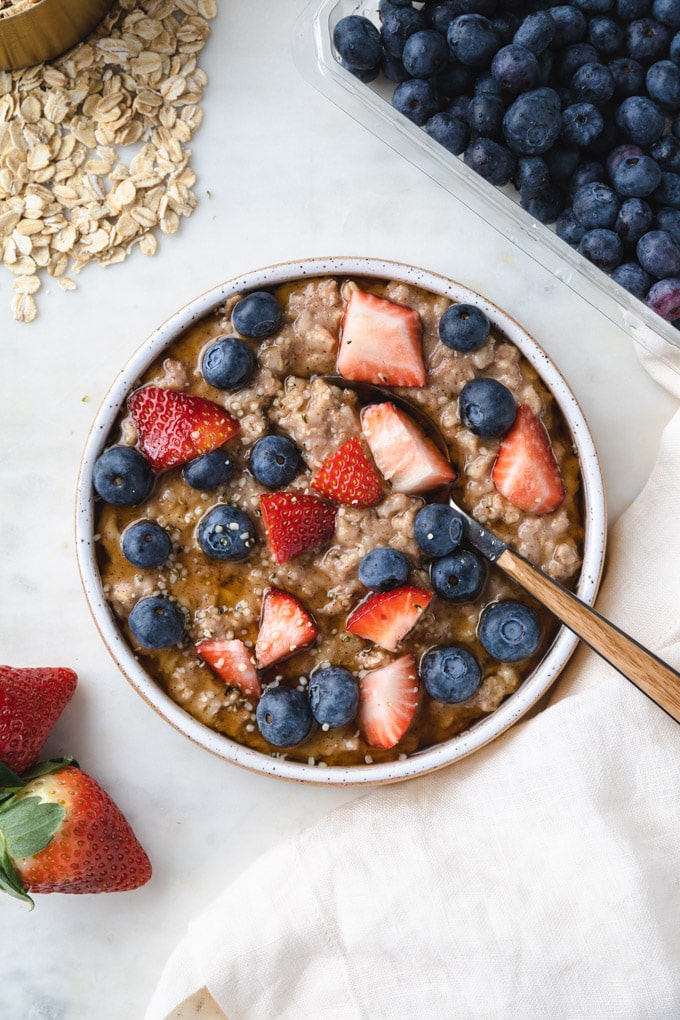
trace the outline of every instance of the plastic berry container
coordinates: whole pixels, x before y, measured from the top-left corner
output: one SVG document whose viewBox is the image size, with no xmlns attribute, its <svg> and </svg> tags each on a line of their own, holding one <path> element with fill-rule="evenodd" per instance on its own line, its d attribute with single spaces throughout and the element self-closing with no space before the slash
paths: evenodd
<svg viewBox="0 0 680 1020">
<path fill-rule="evenodd" d="M 534 259 L 582 300 L 588 302 L 644 349 L 658 352 L 660 339 L 680 348 L 680 332 L 559 238 L 551 227 L 536 220 L 520 206 L 518 194 L 512 186 L 502 188 L 491 185 L 430 137 L 424 129 L 411 122 L 390 105 L 394 84 L 381 75 L 369 84 L 365 84 L 343 67 L 333 47 L 333 30 L 340 19 L 349 15 L 362 14 L 379 27 L 378 0 L 310 0 L 294 26 L 292 42 L 296 63 L 302 76 L 320 92 L 444 188 L 524 253 Z"/>
</svg>

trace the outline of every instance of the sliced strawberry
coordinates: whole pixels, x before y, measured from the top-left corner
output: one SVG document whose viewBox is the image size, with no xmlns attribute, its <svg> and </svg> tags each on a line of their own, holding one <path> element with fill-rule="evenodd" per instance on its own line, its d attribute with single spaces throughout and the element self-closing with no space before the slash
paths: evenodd
<svg viewBox="0 0 680 1020">
<path fill-rule="evenodd" d="M 281 660 L 288 658 L 312 643 L 318 634 L 318 630 L 312 618 L 300 601 L 291 594 L 276 588 L 270 588 L 265 593 L 263 600 L 259 631 L 255 648 L 256 660 L 259 668 L 263 669 Z"/>
<path fill-rule="evenodd" d="M 205 640 L 195 645 L 198 654 L 224 682 L 227 686 L 236 687 L 247 697 L 258 700 L 261 692 L 258 674 L 253 662 L 252 652 L 240 639 L 231 640 Z"/>
<path fill-rule="evenodd" d="M 371 462 L 366 454 L 358 437 L 350 437 L 336 452 L 326 459 L 311 481 L 311 487 L 321 494 L 341 504 L 360 507 L 368 507 L 378 502 L 382 494 L 382 483 Z"/>
<path fill-rule="evenodd" d="M 413 494 L 431 491 L 456 479 L 456 472 L 452 465 L 408 414 L 390 402 L 366 406 L 362 412 L 362 430 L 378 468 L 395 490 Z"/>
<path fill-rule="evenodd" d="M 113 800 L 91 776 L 65 761 L 54 761 L 37 766 L 18 782 L 5 775 L 0 790 L 3 800 L 0 827 L 5 851 L 0 862 L 0 888 L 19 898 L 33 902 L 27 893 L 93 893 L 132 890 L 144 884 L 151 878 L 151 865 L 129 824 Z"/>
<path fill-rule="evenodd" d="M 375 593 L 362 602 L 349 616 L 346 625 L 347 631 L 371 641 L 390 651 L 394 651 L 400 642 L 416 623 L 433 598 L 433 592 L 415 586 L 405 585 L 386 592 Z"/>
<path fill-rule="evenodd" d="M 419 686 L 415 660 L 411 654 L 407 654 L 375 670 L 368 672 L 360 681 L 359 725 L 368 743 L 374 747 L 386 749 L 394 747 L 404 735 L 415 716 L 419 699 Z"/>
<path fill-rule="evenodd" d="M 422 326 L 419 314 L 415 310 L 360 290 L 354 290 L 346 306 L 342 322 L 340 344 L 337 362 L 337 373 L 348 379 L 384 385 L 407 387 L 424 386 L 426 378 L 422 347 Z"/>
<path fill-rule="evenodd" d="M 538 515 L 553 512 L 564 500 L 566 495 L 560 472 L 548 434 L 543 424 L 527 405 L 519 405 L 515 423 L 502 441 L 497 459 L 492 472 L 492 478 L 497 490 L 515 506 L 527 512 Z"/>
<path fill-rule="evenodd" d="M 77 682 L 77 675 L 72 669 L 57 667 L 22 667 L 0 666 L 0 761 L 15 772 L 21 773 L 37 761 L 48 736 L 74 692 Z"/>
<path fill-rule="evenodd" d="M 220 446 L 240 431 L 240 423 L 216 403 L 193 395 L 152 385 L 148 385 L 136 390 L 128 400 L 128 406 L 139 435 L 140 448 L 155 470 L 181 465 Z"/>
<path fill-rule="evenodd" d="M 272 554 L 277 563 L 283 563 L 304 551 L 317 549 L 324 545 L 333 535 L 335 527 L 336 507 L 325 502 L 316 495 L 281 491 L 272 493 L 268 493 L 260 495 L 260 508 L 263 522 Z"/>
</svg>

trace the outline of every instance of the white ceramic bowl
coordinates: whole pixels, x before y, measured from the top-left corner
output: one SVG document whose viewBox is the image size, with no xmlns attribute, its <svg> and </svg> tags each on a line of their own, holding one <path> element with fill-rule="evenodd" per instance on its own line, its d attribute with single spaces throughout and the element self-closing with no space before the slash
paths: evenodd
<svg viewBox="0 0 680 1020">
<path fill-rule="evenodd" d="M 520 349 L 552 391 L 569 426 L 581 466 L 585 512 L 585 537 L 583 565 L 577 589 L 578 597 L 592 605 L 601 579 L 605 548 L 606 515 L 604 490 L 600 467 L 592 436 L 576 399 L 560 373 L 538 343 L 510 317 L 481 296 L 437 274 L 403 264 L 374 259 L 331 257 L 279 264 L 254 271 L 213 288 L 171 316 L 143 344 L 118 375 L 94 421 L 83 456 L 77 487 L 76 528 L 78 560 L 85 592 L 100 634 L 123 674 L 153 709 L 189 738 L 220 757 L 251 770 L 291 780 L 325 784 L 372 784 L 398 781 L 435 770 L 468 755 L 494 739 L 529 711 L 554 682 L 577 645 L 577 637 L 562 627 L 538 666 L 496 711 L 453 738 L 401 760 L 369 765 L 326 768 L 269 756 L 239 744 L 198 722 L 165 694 L 139 664 L 107 605 L 97 567 L 94 534 L 93 468 L 131 388 L 151 363 L 181 332 L 234 294 L 273 287 L 299 278 L 326 275 L 375 277 L 406 282 L 461 302 L 477 304 Z"/>
</svg>

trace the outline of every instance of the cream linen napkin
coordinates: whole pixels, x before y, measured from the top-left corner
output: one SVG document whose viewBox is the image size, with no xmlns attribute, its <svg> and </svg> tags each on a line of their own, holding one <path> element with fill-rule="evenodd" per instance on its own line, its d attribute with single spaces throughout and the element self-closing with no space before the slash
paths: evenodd
<svg viewBox="0 0 680 1020">
<path fill-rule="evenodd" d="M 426 1018 L 565 1020 L 680 1018 L 680 726 L 594 655 L 581 647 L 547 708 L 466 760 L 421 779 L 379 789 L 342 808 L 258 859 L 196 919 L 166 965 L 145 1020 L 199 1016 L 206 1020 L 227 1015 L 230 1020 L 420 1020 Z M 680 409 L 665 431 L 659 458 L 648 484 L 611 533 L 608 572 L 597 608 L 680 669 Z M 654 376 L 680 397 L 679 370 L 653 359 Z"/>
</svg>

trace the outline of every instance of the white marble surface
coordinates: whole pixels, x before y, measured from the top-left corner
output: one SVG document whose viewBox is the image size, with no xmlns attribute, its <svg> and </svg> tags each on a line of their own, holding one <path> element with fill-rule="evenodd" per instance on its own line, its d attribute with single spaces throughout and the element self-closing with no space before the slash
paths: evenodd
<svg viewBox="0 0 680 1020">
<path fill-rule="evenodd" d="M 92 417 L 117 370 L 153 328 L 182 303 L 226 278 L 271 262 L 315 255 L 369 255 L 406 261 L 447 274 L 484 293 L 522 321 L 542 342 L 568 377 L 589 418 L 600 451 L 613 519 L 639 491 L 651 467 L 660 433 L 677 404 L 643 372 L 630 342 L 606 319 L 510 245 L 451 196 L 309 87 L 294 66 L 288 39 L 304 0 L 251 0 L 246 4 L 223 2 L 201 62 L 211 77 L 204 104 L 205 119 L 193 145 L 199 207 L 174 238 L 163 238 L 153 261 L 138 255 L 103 272 L 94 266 L 83 272 L 78 292 L 41 294 L 40 317 L 29 327 L 10 321 L 11 278 L 4 271 L 0 280 L 1 426 L 5 452 L 0 460 L 0 550 L 1 659 L 16 665 L 65 664 L 78 670 L 80 687 L 48 743 L 49 754 L 71 753 L 109 790 L 125 812 L 154 863 L 153 881 L 135 893 L 80 897 L 44 896 L 32 913 L 7 897 L 0 908 L 0 940 L 6 964 L 0 988 L 0 1016 L 7 1020 L 111 1020 L 140 1017 L 164 962 L 193 914 L 259 853 L 361 791 L 297 787 L 241 771 L 207 754 L 167 727 L 129 687 L 102 646 L 81 592 L 74 554 L 73 497 L 79 458 Z"/>
</svg>

